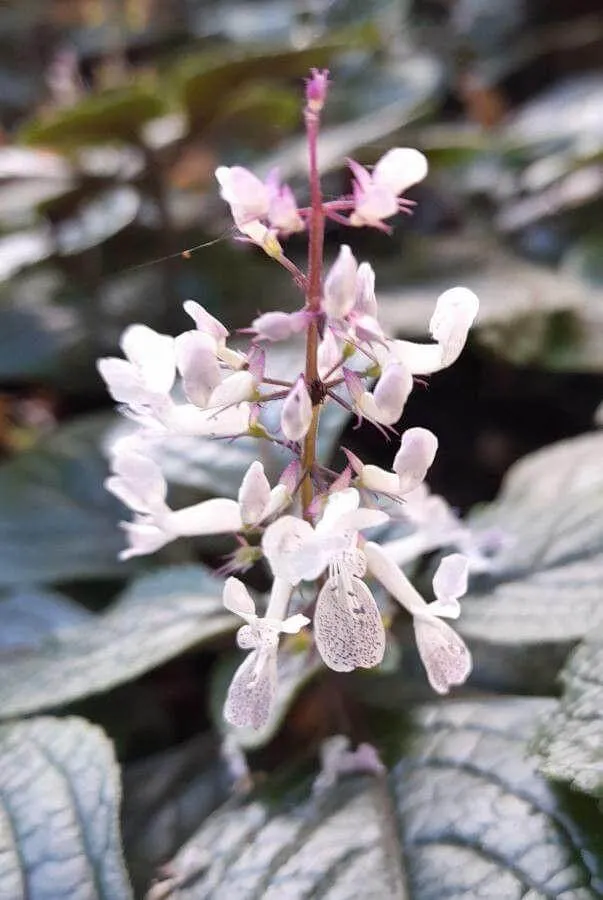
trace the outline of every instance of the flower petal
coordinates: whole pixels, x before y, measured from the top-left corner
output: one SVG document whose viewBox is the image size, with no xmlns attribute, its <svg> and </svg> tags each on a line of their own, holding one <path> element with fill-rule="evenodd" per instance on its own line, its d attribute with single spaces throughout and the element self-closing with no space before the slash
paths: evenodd
<svg viewBox="0 0 603 900">
<path fill-rule="evenodd" d="M 322 308 L 329 318 L 336 319 L 341 319 L 348 315 L 356 301 L 356 280 L 358 268 L 357 262 L 349 246 L 342 245 L 336 260 L 329 270 L 324 283 L 324 294 Z"/>
<path fill-rule="evenodd" d="M 205 310 L 205 308 L 195 301 L 189 300 L 183 304 L 184 311 L 193 319 L 198 330 L 209 335 L 218 343 L 223 343 L 225 339 L 229 336 L 229 332 L 221 322 Z"/>
<path fill-rule="evenodd" d="M 443 558 L 437 569 L 432 582 L 434 593 L 437 600 L 429 605 L 429 610 L 432 615 L 455 619 L 459 617 L 461 609 L 457 599 L 467 592 L 468 581 L 469 561 L 467 557 L 459 553 L 454 553 Z"/>
<path fill-rule="evenodd" d="M 428 165 L 426 157 L 416 149 L 410 148 L 392 148 L 378 161 L 373 170 L 372 177 L 375 184 L 386 187 L 396 195 L 404 193 L 408 188 L 424 179 L 428 171 Z"/>
<path fill-rule="evenodd" d="M 459 356 L 465 344 L 469 330 L 474 321 L 479 309 L 479 301 L 476 295 L 468 289 L 463 287 L 457 287 L 446 291 L 438 298 L 435 310 L 430 322 L 430 333 L 442 348 L 442 367 L 446 367 L 452 364 Z"/>
<path fill-rule="evenodd" d="M 413 490 L 424 480 L 428 470 L 434 461 L 438 446 L 438 441 L 435 435 L 427 429 L 418 427 L 409 429 L 402 435 L 400 447 L 393 462 L 393 469 L 399 479 L 399 493 L 403 495 Z"/>
<path fill-rule="evenodd" d="M 298 584 L 303 578 L 303 564 L 300 566 L 300 557 L 302 549 L 306 543 L 311 542 L 314 537 L 314 531 L 311 525 L 304 520 L 293 516 L 283 516 L 267 527 L 262 539 L 262 548 L 275 578 L 280 578 L 292 585 Z"/>
<path fill-rule="evenodd" d="M 372 542 L 368 542 L 362 547 L 371 573 L 402 606 L 413 616 L 423 615 L 427 614 L 428 605 L 394 561 L 380 546 Z"/>
<path fill-rule="evenodd" d="M 200 331 L 189 331 L 178 336 L 175 341 L 176 359 L 178 368 L 182 376 L 184 391 L 190 402 L 201 408 L 205 407 L 213 390 L 221 383 L 221 374 L 215 348 L 215 342 L 211 336 Z"/>
<path fill-rule="evenodd" d="M 271 499 L 270 485 L 266 477 L 262 463 L 256 460 L 251 465 L 245 474 L 241 483 L 238 495 L 241 517 L 244 525 L 255 525 L 263 518 Z"/>
<path fill-rule="evenodd" d="M 258 658 L 261 651 L 253 650 L 236 671 L 229 688 L 224 708 L 224 719 L 235 727 L 247 727 L 258 729 L 265 725 L 269 718 L 277 686 L 277 666 L 276 653 L 267 655 L 258 669 Z"/>
<path fill-rule="evenodd" d="M 229 577 L 224 584 L 223 593 L 223 603 L 226 609 L 247 620 L 255 616 L 256 613 L 255 604 L 246 587 L 240 580 L 234 577 Z"/>
<path fill-rule="evenodd" d="M 385 632 L 382 620 L 374 598 L 367 586 L 356 577 L 345 578 L 334 576 L 329 578 L 319 593 L 313 620 L 316 646 L 324 662 L 334 671 L 349 672 L 356 668 L 372 668 L 382 661 L 385 650 Z"/>
<path fill-rule="evenodd" d="M 208 402 L 208 407 L 226 407 L 238 404 L 245 401 L 249 401 L 254 399 L 256 388 L 254 377 L 250 371 L 247 370 L 243 371 L 238 371 L 228 376 L 213 390 Z"/>
<path fill-rule="evenodd" d="M 130 546 L 119 553 L 119 559 L 124 560 L 137 556 L 153 553 L 173 540 L 177 536 L 149 521 L 141 520 L 140 521 L 119 523 L 126 534 Z"/>
<path fill-rule="evenodd" d="M 171 513 L 168 520 L 170 528 L 174 533 L 180 536 L 191 536 L 237 532 L 242 528 L 242 520 L 238 503 L 234 500 L 223 498 L 214 498 Z"/>
<path fill-rule="evenodd" d="M 281 414 L 281 428 L 286 438 L 291 441 L 300 441 L 307 433 L 312 420 L 312 403 L 304 379 L 300 376 L 284 401 Z"/>
<path fill-rule="evenodd" d="M 139 370 L 145 387 L 154 393 L 163 394 L 169 393 L 173 385 L 176 373 L 174 339 L 173 337 L 157 333 L 146 325 L 135 324 L 127 327 L 121 338 L 120 344 L 126 356 Z"/>
<path fill-rule="evenodd" d="M 299 633 L 302 628 L 309 624 L 311 620 L 306 616 L 302 614 L 294 614 L 281 622 L 280 626 L 280 630 L 282 633 L 293 634 Z"/>
<path fill-rule="evenodd" d="M 413 621 L 418 650 L 432 688 L 439 694 L 447 694 L 452 686 L 463 684 L 470 675 L 472 668 L 472 658 L 469 650 L 463 640 L 453 629 L 440 619 L 432 616 L 416 617 Z"/>
</svg>

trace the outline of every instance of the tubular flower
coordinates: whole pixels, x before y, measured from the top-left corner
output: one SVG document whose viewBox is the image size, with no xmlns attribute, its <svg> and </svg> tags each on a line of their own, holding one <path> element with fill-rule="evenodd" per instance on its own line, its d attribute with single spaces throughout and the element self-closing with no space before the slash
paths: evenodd
<svg viewBox="0 0 603 900">
<path fill-rule="evenodd" d="M 288 601 L 291 591 L 291 587 L 275 578 L 271 599 L 264 618 L 257 617 L 255 605 L 244 584 L 234 577 L 229 577 L 225 583 L 223 597 L 224 606 L 247 622 L 237 632 L 237 640 L 239 647 L 250 652 L 244 661 L 235 672 L 228 691 L 224 709 L 224 717 L 229 723 L 238 727 L 261 728 L 269 718 L 277 687 L 278 670 L 277 655 L 280 633 L 296 634 L 310 621 L 305 615 L 297 614 L 284 619 L 277 613 Z M 277 614 L 271 616 L 271 606 L 280 608 L 273 611 Z"/>
<path fill-rule="evenodd" d="M 395 215 L 400 209 L 398 197 L 410 187 L 424 179 L 428 170 L 427 160 L 419 151 L 409 148 L 394 148 L 389 151 L 377 162 L 372 173 L 353 160 L 348 161 L 354 177 L 353 187 L 355 208 L 350 218 L 350 225 L 363 226 L 383 227 L 383 220 Z"/>
<path fill-rule="evenodd" d="M 395 362 L 387 365 L 383 371 L 372 393 L 364 389 L 362 382 L 355 373 L 345 370 L 344 375 L 346 384 L 357 413 L 370 421 L 393 426 L 400 418 L 413 386 L 413 379 L 409 371 L 404 365 Z"/>
<path fill-rule="evenodd" d="M 358 476 L 357 485 L 371 491 L 384 493 L 397 497 L 405 496 L 419 486 L 424 480 L 429 469 L 434 461 L 438 445 L 438 441 L 435 435 L 427 429 L 418 427 L 409 429 L 403 433 L 398 451 L 394 459 L 391 473 L 377 466 L 369 464 L 365 465 L 355 456 L 348 451 L 346 453 L 352 467 Z"/>
<path fill-rule="evenodd" d="M 363 549 L 372 575 L 379 580 L 393 597 L 412 615 L 417 647 L 431 685 L 436 692 L 442 694 L 448 693 L 451 687 L 465 682 L 471 673 L 472 665 L 471 655 L 463 640 L 442 618 L 457 618 L 460 612 L 458 598 L 466 592 L 468 563 L 459 553 L 444 558 L 434 576 L 433 587 L 437 599 L 433 604 L 427 604 L 389 555 L 377 544 L 368 542 Z"/>
</svg>

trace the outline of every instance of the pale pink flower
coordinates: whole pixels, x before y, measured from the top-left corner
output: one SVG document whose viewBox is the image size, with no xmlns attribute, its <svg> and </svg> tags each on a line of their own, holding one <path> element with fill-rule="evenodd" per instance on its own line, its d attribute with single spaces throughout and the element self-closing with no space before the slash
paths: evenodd
<svg viewBox="0 0 603 900">
<path fill-rule="evenodd" d="M 237 643 L 242 649 L 251 651 L 235 673 L 229 688 L 224 709 L 224 719 L 236 727 L 260 728 L 268 721 L 278 685 L 278 672 L 277 655 L 280 633 L 296 634 L 310 621 L 306 616 L 298 614 L 285 618 L 280 615 L 271 615 L 270 606 L 279 606 L 279 614 L 292 592 L 289 586 L 275 579 L 271 600 L 265 617 L 261 618 L 257 615 L 255 605 L 244 584 L 232 576 L 225 582 L 223 600 L 225 608 L 243 618 L 246 623 L 237 633 Z"/>
<path fill-rule="evenodd" d="M 286 340 L 306 329 L 310 320 L 305 310 L 299 310 L 292 313 L 277 311 L 265 313 L 253 320 L 250 327 L 256 334 L 257 340 L 264 340 L 275 342 Z"/>
<path fill-rule="evenodd" d="M 220 186 L 220 194 L 229 205 L 237 228 L 254 242 L 262 246 L 270 254 L 270 241 L 274 231 L 286 235 L 304 229 L 304 223 L 300 216 L 294 196 L 288 184 L 281 185 L 277 170 L 272 170 L 265 183 L 248 170 L 241 166 L 227 167 L 217 168 L 215 174 Z"/>
<path fill-rule="evenodd" d="M 438 445 L 437 437 L 427 429 L 417 427 L 406 430 L 402 435 L 399 449 L 394 459 L 391 473 L 373 464 L 366 465 L 353 454 L 346 452 L 351 465 L 358 477 L 357 485 L 366 489 L 399 497 L 404 496 L 419 486 L 424 480 L 428 470 L 434 461 Z"/>
<path fill-rule="evenodd" d="M 435 603 L 427 604 L 402 571 L 383 548 L 372 542 L 366 542 L 364 550 L 371 574 L 381 582 L 389 593 L 412 615 L 417 647 L 431 685 L 436 692 L 446 694 L 452 686 L 463 684 L 470 675 L 472 667 L 471 655 L 463 640 L 441 617 L 456 618 L 460 611 L 458 599 L 467 589 L 467 561 L 459 560 L 459 554 L 444 558 L 434 578 L 434 589 L 437 599 Z"/>
<path fill-rule="evenodd" d="M 293 192 L 287 184 L 281 184 L 277 169 L 273 169 L 265 180 L 269 198 L 269 206 L 267 216 L 270 227 L 274 229 L 284 236 L 304 230 L 305 226 L 299 212 Z"/>
<path fill-rule="evenodd" d="M 355 208 L 350 218 L 350 224 L 357 226 L 367 225 L 379 228 L 383 227 L 383 220 L 395 215 L 399 210 L 398 197 L 409 188 L 425 178 L 428 168 L 427 161 L 423 154 L 412 148 L 394 148 L 389 151 L 377 162 L 372 173 L 353 160 L 348 161 L 354 176 L 354 192 Z"/>
<path fill-rule="evenodd" d="M 429 326 L 430 334 L 437 343 L 433 344 L 420 344 L 403 340 L 387 341 L 386 346 L 375 350 L 377 357 L 382 364 L 387 360 L 395 360 L 402 363 L 415 375 L 424 375 L 433 373 L 449 366 L 458 358 L 466 342 L 469 331 L 478 313 L 479 301 L 473 292 L 463 287 L 457 287 L 446 291 L 438 298 Z"/>
<path fill-rule="evenodd" d="M 298 441 L 304 438 L 308 431 L 312 420 L 312 403 L 303 376 L 299 376 L 284 402 L 281 413 L 281 428 L 288 441 Z"/>
<path fill-rule="evenodd" d="M 353 402 L 355 410 L 362 416 L 373 422 L 389 425 L 395 424 L 401 417 L 404 407 L 413 387 L 413 379 L 409 371 L 404 365 L 397 363 L 389 363 L 384 369 L 372 393 L 366 390 L 361 380 L 356 373 L 345 370 L 344 375 L 347 387 Z"/>
</svg>

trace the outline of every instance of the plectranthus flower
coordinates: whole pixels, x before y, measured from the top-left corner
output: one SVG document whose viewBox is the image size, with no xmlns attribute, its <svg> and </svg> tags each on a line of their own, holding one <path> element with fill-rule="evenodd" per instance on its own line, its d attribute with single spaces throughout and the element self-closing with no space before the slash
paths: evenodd
<svg viewBox="0 0 603 900">
<path fill-rule="evenodd" d="M 97 367 L 107 386 L 112 397 L 122 405 L 122 410 L 126 416 L 141 425 L 147 432 L 158 435 L 171 433 L 204 436 L 223 436 L 246 432 L 249 426 L 250 408 L 246 402 L 230 408 L 208 411 L 200 408 L 194 403 L 176 403 L 171 396 L 176 374 L 176 343 L 174 338 L 160 334 L 143 325 L 133 325 L 125 330 L 120 343 L 126 359 L 106 358 L 98 360 Z"/>
<path fill-rule="evenodd" d="M 345 451 L 352 468 L 357 475 L 357 485 L 368 490 L 396 497 L 402 497 L 413 491 L 423 482 L 429 469 L 434 461 L 438 446 L 438 441 L 435 435 L 427 429 L 416 427 L 405 431 L 402 436 L 399 449 L 394 459 L 391 473 L 373 464 L 365 464 L 351 452 Z"/>
<path fill-rule="evenodd" d="M 307 434 L 312 420 L 312 403 L 303 376 L 300 376 L 285 399 L 281 414 L 281 427 L 284 435 L 290 441 L 299 441 Z"/>
<path fill-rule="evenodd" d="M 375 543 L 367 542 L 363 548 L 372 575 L 379 580 L 393 597 L 412 615 L 417 647 L 431 686 L 437 693 L 446 694 L 453 686 L 463 684 L 471 673 L 472 661 L 470 652 L 462 639 L 442 618 L 457 618 L 461 612 L 458 598 L 466 594 L 468 562 L 461 554 L 454 554 L 443 559 L 433 579 L 433 585 L 436 601 L 428 605 L 385 550 Z"/>
<path fill-rule="evenodd" d="M 159 466 L 152 459 L 133 449 L 127 443 L 116 446 L 112 462 L 113 473 L 105 482 L 106 488 L 135 512 L 134 522 L 121 523 L 129 542 L 129 547 L 121 552 L 120 558 L 125 559 L 154 552 L 177 538 L 239 532 L 256 526 L 287 506 L 291 499 L 287 487 L 282 483 L 271 489 L 260 461 L 253 462 L 242 479 L 237 501 L 226 498 L 215 498 L 175 511 L 166 504 L 167 484 Z"/>
<path fill-rule="evenodd" d="M 291 586 L 277 578 L 273 584 L 270 601 L 264 617 L 257 616 L 255 604 L 244 584 L 234 577 L 229 577 L 224 586 L 223 601 L 226 608 L 245 620 L 246 624 L 240 628 L 237 634 L 239 648 L 250 651 L 246 658 L 236 671 L 229 687 L 224 709 L 224 716 L 227 722 L 238 727 L 249 727 L 257 729 L 263 726 L 269 718 L 277 688 L 278 667 L 277 652 L 281 633 L 296 634 L 311 620 L 299 613 L 289 617 L 283 616 L 291 593 Z"/>
<path fill-rule="evenodd" d="M 395 215 L 400 209 L 399 196 L 412 186 L 425 178 L 428 170 L 428 165 L 425 156 L 417 150 L 409 148 L 393 148 L 382 157 L 373 168 L 372 173 L 353 160 L 347 160 L 354 176 L 353 188 L 355 207 L 350 219 L 350 224 L 356 226 L 370 226 L 383 229 L 383 220 Z"/>
<path fill-rule="evenodd" d="M 265 183 L 243 166 L 219 167 L 214 174 L 220 185 L 220 195 L 229 204 L 233 218 L 238 229 L 257 244 L 264 245 L 270 229 L 285 235 L 304 229 L 304 224 L 300 216 L 294 196 L 288 185 L 281 185 L 276 170 L 271 171 Z"/>
<path fill-rule="evenodd" d="M 413 378 L 406 366 L 400 363 L 392 362 L 385 367 L 372 392 L 366 389 L 362 381 L 356 373 L 349 370 L 344 370 L 345 383 L 351 397 L 354 409 L 360 416 L 374 422 L 386 425 L 393 425 L 400 419 L 407 400 L 412 390 L 413 384 Z"/>
<path fill-rule="evenodd" d="M 349 342 L 354 348 L 367 349 L 372 356 L 372 343 L 375 341 L 383 343 L 386 338 L 378 321 L 378 311 L 375 293 L 375 274 L 369 263 L 365 262 L 358 264 L 349 246 L 343 245 L 325 280 L 322 309 L 326 315 L 326 332 L 331 332 L 342 343 Z"/>
<path fill-rule="evenodd" d="M 328 576 L 318 595 L 313 623 L 316 645 L 325 663 L 335 671 L 350 671 L 357 667 L 373 667 L 382 660 L 385 647 L 385 633 L 381 617 L 373 596 L 362 580 L 366 567 L 364 555 L 358 548 L 358 532 L 384 523 L 389 518 L 382 511 L 359 508 L 360 497 L 356 489 L 351 488 L 329 495 L 322 516 L 316 527 L 301 519 L 291 516 L 283 516 L 267 528 L 262 541 L 262 548 L 275 577 L 296 586 L 302 580 L 313 581 L 327 568 Z"/>
<path fill-rule="evenodd" d="M 445 291 L 438 299 L 429 326 L 430 334 L 437 343 L 433 344 L 423 344 L 402 340 L 388 340 L 384 347 L 375 346 L 375 353 L 381 364 L 394 360 L 403 364 L 415 375 L 424 375 L 431 374 L 449 366 L 458 358 L 466 342 L 469 331 L 477 315 L 479 308 L 479 301 L 475 294 L 465 287 L 457 287 Z"/>
</svg>

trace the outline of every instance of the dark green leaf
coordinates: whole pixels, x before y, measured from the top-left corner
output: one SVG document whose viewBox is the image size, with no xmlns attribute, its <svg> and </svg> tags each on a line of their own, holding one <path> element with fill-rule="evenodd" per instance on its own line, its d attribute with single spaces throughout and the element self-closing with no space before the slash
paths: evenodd
<svg viewBox="0 0 603 900">
<path fill-rule="evenodd" d="M 459 628 L 476 655 L 477 677 L 496 684 L 534 691 L 549 691 L 554 687 L 558 670 L 569 650 L 603 619 L 601 596 L 603 568 L 603 434 L 591 434 L 562 442 L 530 455 L 515 465 L 508 474 L 499 500 L 474 518 L 475 526 L 501 529 L 508 543 L 496 559 L 492 572 L 475 579 L 464 602 Z"/>
<path fill-rule="evenodd" d="M 318 796 L 309 796 L 308 784 L 278 800 L 258 793 L 246 802 L 232 801 L 216 811 L 173 861 L 171 868 L 181 881 L 180 899 L 189 900 L 218 896 L 268 900 L 312 898 L 334 900 L 383 900 L 387 898 L 422 900 L 497 898 L 508 900 L 590 900 L 600 895 L 602 870 L 596 858 L 586 853 L 586 821 L 572 818 L 526 754 L 526 742 L 532 736 L 536 717 L 554 709 L 554 700 L 512 700 L 494 704 L 462 703 L 426 708 L 417 715 L 418 732 L 409 749 L 387 778 L 365 777 L 345 780 Z"/>
<path fill-rule="evenodd" d="M 61 706 L 107 690 L 134 679 L 194 646 L 236 628 L 238 620 L 225 612 L 221 600 L 222 583 L 202 566 L 168 568 L 136 580 L 112 608 L 83 625 L 61 632 L 43 642 L 33 654 L 16 655 L 0 660 L 0 717 L 6 718 Z"/>
<path fill-rule="evenodd" d="M 134 886 L 142 892 L 149 884 L 156 869 L 173 855 L 182 844 L 192 836 L 211 812 L 227 798 L 230 785 L 225 762 L 219 757 L 215 739 L 203 734 L 178 747 L 127 766 L 124 772 L 124 848 Z"/>
<path fill-rule="evenodd" d="M 141 128 L 145 122 L 164 113 L 164 105 L 158 93 L 140 86 L 132 86 L 87 97 L 74 107 L 56 111 L 46 120 L 30 122 L 22 131 L 22 140 L 27 144 L 72 149 L 85 145 L 118 141 L 136 142 Z"/>
<path fill-rule="evenodd" d="M 122 507 L 104 490 L 103 483 L 108 469 L 97 445 L 108 423 L 105 417 L 91 417 L 61 429 L 32 450 L 0 466 L 0 585 L 7 585 L 126 574 L 133 568 L 118 561 L 117 554 L 123 546 L 123 537 L 118 527 Z"/>
<path fill-rule="evenodd" d="M 118 819 L 120 794 L 119 775 L 111 745 L 101 730 L 78 718 L 58 719 L 44 717 L 0 727 L 0 875 L 1 895 L 9 900 L 84 900 L 129 900 L 132 896 L 121 854 Z"/>
</svg>

